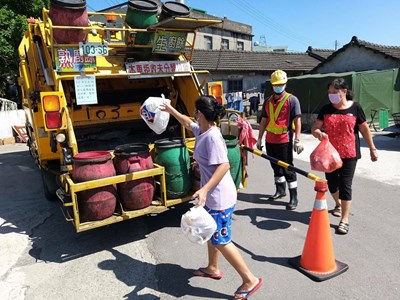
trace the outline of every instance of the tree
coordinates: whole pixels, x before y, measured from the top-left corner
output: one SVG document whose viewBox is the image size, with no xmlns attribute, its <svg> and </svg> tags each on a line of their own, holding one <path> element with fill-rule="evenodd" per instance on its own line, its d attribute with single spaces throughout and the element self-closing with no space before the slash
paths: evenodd
<svg viewBox="0 0 400 300">
<path fill-rule="evenodd" d="M 18 75 L 18 62 L 19 64 L 18 47 L 27 27 L 27 23 L 26 19 L 30 17 L 38 18 L 42 16 L 42 7 L 49 7 L 49 0 L 0 0 L 0 51 L 0 96 L 5 96 L 9 82 L 8 78 L 16 78 Z"/>
</svg>

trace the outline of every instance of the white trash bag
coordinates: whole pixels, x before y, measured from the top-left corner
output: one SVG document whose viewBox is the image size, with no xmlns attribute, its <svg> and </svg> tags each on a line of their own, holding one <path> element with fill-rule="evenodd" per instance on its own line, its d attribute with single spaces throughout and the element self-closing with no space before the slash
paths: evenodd
<svg viewBox="0 0 400 300">
<path fill-rule="evenodd" d="M 159 134 L 163 133 L 166 129 L 169 121 L 170 115 L 168 112 L 161 111 L 159 108 L 160 105 L 164 103 L 170 102 L 170 100 L 164 98 L 163 94 L 162 97 L 151 97 L 147 98 L 143 104 L 140 109 L 140 114 L 142 118 L 146 123 L 155 133 Z"/>
<path fill-rule="evenodd" d="M 188 238 L 191 242 L 199 244 L 203 244 L 207 242 L 215 232 L 217 228 L 217 224 L 210 214 L 205 210 L 203 206 L 192 207 L 191 209 L 182 216 L 181 221 L 181 230 Z"/>
</svg>

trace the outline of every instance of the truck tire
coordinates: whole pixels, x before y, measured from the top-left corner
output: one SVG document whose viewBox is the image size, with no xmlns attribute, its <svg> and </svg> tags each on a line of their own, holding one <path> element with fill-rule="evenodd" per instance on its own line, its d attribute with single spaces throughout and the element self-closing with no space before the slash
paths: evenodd
<svg viewBox="0 0 400 300">
<path fill-rule="evenodd" d="M 56 193 L 56 192 L 59 187 L 59 185 L 57 181 L 57 174 L 49 170 L 41 169 L 42 182 L 43 184 L 44 194 L 47 200 L 52 201 L 54 201 L 58 199 Z"/>
</svg>

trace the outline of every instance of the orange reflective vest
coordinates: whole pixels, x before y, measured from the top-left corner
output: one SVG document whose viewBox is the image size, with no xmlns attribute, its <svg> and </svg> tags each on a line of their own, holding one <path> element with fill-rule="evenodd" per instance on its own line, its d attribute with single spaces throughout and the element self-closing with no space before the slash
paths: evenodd
<svg viewBox="0 0 400 300">
<path fill-rule="evenodd" d="M 283 124 L 281 125 L 276 123 L 276 120 L 283 106 L 287 100 L 292 94 L 288 93 L 287 92 L 276 108 L 274 112 L 274 107 L 272 99 L 273 95 L 269 100 L 269 122 L 267 125 L 266 130 L 269 132 L 276 134 L 283 134 L 288 132 L 288 126 Z"/>
</svg>

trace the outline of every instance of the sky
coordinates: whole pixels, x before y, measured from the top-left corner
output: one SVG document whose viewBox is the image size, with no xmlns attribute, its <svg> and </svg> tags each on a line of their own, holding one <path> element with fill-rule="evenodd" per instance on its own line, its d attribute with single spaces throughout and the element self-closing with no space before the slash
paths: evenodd
<svg viewBox="0 0 400 300">
<path fill-rule="evenodd" d="M 191 7 L 204 10 L 209 14 L 221 17 L 226 17 L 231 20 L 251 25 L 253 32 L 253 42 L 257 41 L 268 46 L 287 46 L 289 51 L 300 52 L 305 52 L 309 46 L 319 49 L 337 49 L 350 42 L 352 37 L 356 35 L 359 39 L 369 42 L 389 46 L 400 46 L 400 0 L 388 0 L 384 1 L 370 0 L 337 0 L 333 1 L 319 0 L 282 0 L 276 1 L 258 0 L 184 0 L 185 4 Z M 98 10 L 126 2 L 119 0 L 86 0 L 88 10 Z"/>
</svg>

